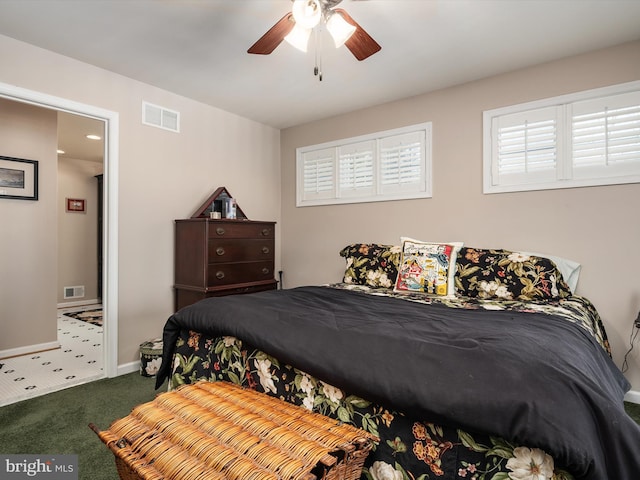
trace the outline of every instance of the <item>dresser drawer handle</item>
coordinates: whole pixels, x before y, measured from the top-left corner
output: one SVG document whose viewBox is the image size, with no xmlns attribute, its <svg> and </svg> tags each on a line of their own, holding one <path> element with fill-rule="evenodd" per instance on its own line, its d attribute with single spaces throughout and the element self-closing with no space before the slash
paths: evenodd
<svg viewBox="0 0 640 480">
<path fill-rule="evenodd" d="M 270 253 L 270 249 L 268 247 L 264 246 L 262 248 L 262 252 L 263 254 L 267 254 Z"/>
<path fill-rule="evenodd" d="M 216 278 L 220 280 L 222 280 L 225 276 L 224 272 L 222 271 L 217 271 L 216 274 Z"/>
<path fill-rule="evenodd" d="M 270 234 L 270 230 L 271 229 L 266 228 L 262 229 L 261 234 L 264 236 L 268 236 Z"/>
<path fill-rule="evenodd" d="M 219 246 L 216 250 L 216 254 L 219 256 L 221 256 L 225 254 L 225 252 L 224 248 L 220 247 Z"/>
<path fill-rule="evenodd" d="M 262 273 L 266 275 L 267 274 L 269 273 L 269 269 L 265 267 L 265 268 L 262 269 Z"/>
<path fill-rule="evenodd" d="M 217 235 L 224 235 L 225 233 L 225 229 L 221 227 L 217 227 L 216 230 Z"/>
</svg>

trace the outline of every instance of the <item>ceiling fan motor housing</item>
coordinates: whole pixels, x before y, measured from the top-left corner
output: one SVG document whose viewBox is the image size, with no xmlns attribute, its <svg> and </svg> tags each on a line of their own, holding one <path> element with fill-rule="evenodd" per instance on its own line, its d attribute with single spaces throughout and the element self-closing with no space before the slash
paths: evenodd
<svg viewBox="0 0 640 480">
<path fill-rule="evenodd" d="M 320 3 L 320 0 L 295 0 L 292 7 L 292 14 L 297 24 L 304 28 L 310 29 L 315 27 L 321 20 L 323 13 L 323 9 Z"/>
</svg>

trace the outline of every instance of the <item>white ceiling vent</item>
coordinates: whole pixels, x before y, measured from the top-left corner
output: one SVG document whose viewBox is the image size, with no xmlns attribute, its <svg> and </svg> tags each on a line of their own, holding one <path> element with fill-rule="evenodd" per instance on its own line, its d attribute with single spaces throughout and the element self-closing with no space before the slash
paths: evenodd
<svg viewBox="0 0 640 480">
<path fill-rule="evenodd" d="M 180 113 L 147 102 L 143 102 L 142 107 L 142 123 L 146 125 L 153 126 L 175 132 L 179 132 L 180 118 Z"/>
</svg>

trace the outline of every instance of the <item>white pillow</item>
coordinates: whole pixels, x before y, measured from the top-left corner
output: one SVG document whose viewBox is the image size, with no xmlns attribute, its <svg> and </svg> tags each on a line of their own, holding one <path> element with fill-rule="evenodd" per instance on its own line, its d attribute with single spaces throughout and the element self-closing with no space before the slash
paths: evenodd
<svg viewBox="0 0 640 480">
<path fill-rule="evenodd" d="M 581 264 L 577 262 L 560 257 L 546 254 L 527 252 L 521 252 L 524 254 L 542 257 L 549 259 L 555 263 L 563 278 L 571 290 L 572 293 L 575 293 L 581 269 Z"/>
</svg>

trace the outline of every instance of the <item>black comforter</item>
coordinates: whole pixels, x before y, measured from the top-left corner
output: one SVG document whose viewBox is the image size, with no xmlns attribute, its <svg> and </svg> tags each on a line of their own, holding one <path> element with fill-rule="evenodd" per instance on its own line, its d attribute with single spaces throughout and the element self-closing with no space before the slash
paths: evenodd
<svg viewBox="0 0 640 480">
<path fill-rule="evenodd" d="M 165 325 L 163 361 L 156 380 L 158 386 L 170 375 L 173 351 L 179 332 L 186 329 L 212 335 L 231 335 L 248 342 L 271 355 L 335 386 L 412 415 L 427 416 L 444 424 L 497 435 L 515 442 L 544 449 L 578 478 L 598 480 L 637 480 L 640 476 L 640 457 L 636 454 L 640 441 L 640 429 L 623 410 L 623 395 L 630 386 L 607 354 L 583 328 L 562 318 L 542 313 L 454 309 L 441 305 L 429 305 L 322 287 L 302 287 L 248 295 L 211 298 L 182 309 L 171 317 Z"/>
</svg>

